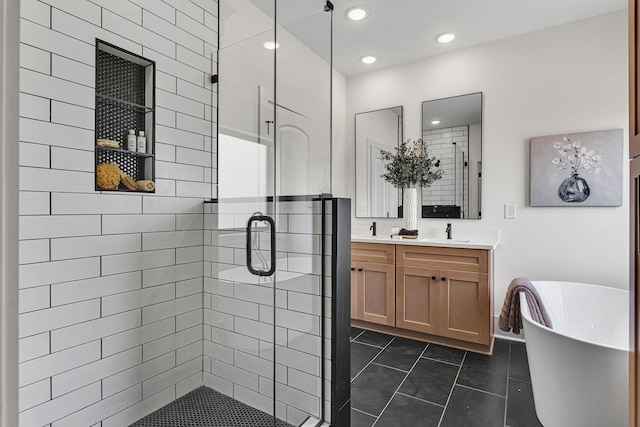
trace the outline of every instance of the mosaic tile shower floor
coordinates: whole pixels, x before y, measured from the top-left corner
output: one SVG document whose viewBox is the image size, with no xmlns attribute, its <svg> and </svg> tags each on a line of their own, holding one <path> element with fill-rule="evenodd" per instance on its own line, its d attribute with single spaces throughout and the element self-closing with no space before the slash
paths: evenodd
<svg viewBox="0 0 640 427">
<path fill-rule="evenodd" d="M 264 427 L 274 427 L 274 422 L 271 416 L 223 394 L 203 386 L 191 392 L 134 423 L 129 427 Z M 276 420 L 275 427 L 293 427 L 280 420 Z"/>
</svg>

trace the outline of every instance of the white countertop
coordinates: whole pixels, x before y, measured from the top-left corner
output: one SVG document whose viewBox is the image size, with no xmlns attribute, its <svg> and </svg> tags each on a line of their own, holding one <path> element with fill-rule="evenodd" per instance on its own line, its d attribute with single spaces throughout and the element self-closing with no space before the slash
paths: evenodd
<svg viewBox="0 0 640 427">
<path fill-rule="evenodd" d="M 420 236 L 416 239 L 393 239 L 388 235 L 383 236 L 381 235 L 376 236 L 366 235 L 351 235 L 351 242 L 410 245 L 446 247 L 492 250 L 499 245 L 499 234 L 488 233 L 485 235 L 475 235 L 468 238 L 462 237 L 449 240 L 441 237 L 422 237 Z"/>
</svg>

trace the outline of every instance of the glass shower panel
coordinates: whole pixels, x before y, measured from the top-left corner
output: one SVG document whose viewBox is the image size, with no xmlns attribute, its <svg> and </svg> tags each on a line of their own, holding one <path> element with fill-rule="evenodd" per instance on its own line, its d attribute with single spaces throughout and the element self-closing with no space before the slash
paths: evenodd
<svg viewBox="0 0 640 427">
<path fill-rule="evenodd" d="M 259 410 L 271 419 L 271 425 L 300 425 L 306 421 L 323 419 L 331 410 L 322 397 L 326 388 L 323 355 L 328 355 L 323 301 L 326 291 L 322 284 L 332 268 L 324 237 L 323 206 L 327 203 L 318 195 L 330 192 L 331 38 L 331 10 L 323 0 L 220 0 L 220 48 L 218 52 L 218 159 L 217 199 L 208 205 L 205 217 L 206 252 L 205 293 L 205 384 Z"/>
<path fill-rule="evenodd" d="M 279 46 L 276 53 L 276 110 L 276 188 L 280 195 L 298 195 L 331 193 L 331 49 L 331 10 L 327 10 L 326 2 L 317 0 L 277 0 L 277 22 L 276 35 Z"/>
<path fill-rule="evenodd" d="M 273 317 L 275 302 L 274 275 L 276 264 L 275 241 L 276 237 L 275 206 L 274 108 L 267 101 L 275 89 L 275 49 L 267 49 L 275 40 L 275 25 L 272 17 L 275 10 L 275 0 L 250 1 L 246 0 L 220 0 L 220 6 L 218 68 L 217 198 L 205 208 L 205 246 L 204 375 L 205 385 L 229 396 L 244 404 L 219 410 L 230 411 L 228 426 L 275 426 L 274 377 L 274 351 L 275 333 Z"/>
<path fill-rule="evenodd" d="M 468 178 L 468 153 L 464 150 L 468 147 L 455 144 L 453 144 L 454 160 L 453 170 L 454 178 L 454 204 L 460 208 L 460 218 L 468 218 L 469 207 L 468 204 L 469 193 Z"/>
<path fill-rule="evenodd" d="M 323 282 L 331 271 L 331 260 L 325 258 L 328 250 L 323 238 L 329 228 L 323 226 L 323 201 L 318 195 L 331 192 L 331 10 L 326 8 L 326 2 L 315 0 L 278 0 L 276 4 L 277 19 L 276 38 L 279 46 L 276 53 L 276 92 L 274 100 L 277 131 L 275 135 L 276 191 L 279 196 L 278 213 L 278 269 L 276 273 L 276 306 L 275 315 L 276 337 L 276 382 L 275 386 L 276 416 L 292 425 L 299 425 L 307 419 L 317 420 L 330 419 L 330 409 L 323 396 L 326 388 L 323 350 L 326 356 L 328 333 L 323 321 L 327 315 L 327 308 L 323 304 Z"/>
<path fill-rule="evenodd" d="M 218 180 L 217 198 L 274 196 L 274 110 L 269 101 L 273 96 L 275 85 L 275 49 L 270 48 L 275 41 L 275 25 L 272 17 L 275 10 L 275 0 L 250 1 L 246 0 L 220 0 L 220 48 L 218 52 Z"/>
</svg>

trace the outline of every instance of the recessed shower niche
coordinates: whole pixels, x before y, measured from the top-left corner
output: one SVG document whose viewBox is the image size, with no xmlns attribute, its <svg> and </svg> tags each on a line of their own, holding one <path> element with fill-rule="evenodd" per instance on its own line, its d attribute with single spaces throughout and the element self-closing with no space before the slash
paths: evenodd
<svg viewBox="0 0 640 427">
<path fill-rule="evenodd" d="M 95 187 L 96 191 L 127 191 L 154 192 L 155 183 L 155 62 L 100 40 L 96 40 L 95 134 L 96 141 L 95 152 L 96 178 Z"/>
</svg>

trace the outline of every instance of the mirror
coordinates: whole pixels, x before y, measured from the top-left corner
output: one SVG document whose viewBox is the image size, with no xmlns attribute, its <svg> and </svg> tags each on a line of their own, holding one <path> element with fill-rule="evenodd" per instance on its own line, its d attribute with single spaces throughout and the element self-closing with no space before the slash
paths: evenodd
<svg viewBox="0 0 640 427">
<path fill-rule="evenodd" d="M 401 204 L 401 195 L 399 190 L 383 180 L 381 176 L 384 172 L 384 165 L 380 157 L 380 150 L 391 151 L 402 141 L 403 133 L 403 106 L 389 108 L 356 114 L 355 120 L 356 198 L 355 217 L 388 218 L 398 218 Z"/>
<path fill-rule="evenodd" d="M 441 160 L 441 167 L 444 173 L 442 178 L 429 187 L 422 189 L 422 218 L 450 218 L 481 219 L 482 171 L 482 92 L 422 102 L 422 139 L 428 143 L 429 153 Z"/>
</svg>

